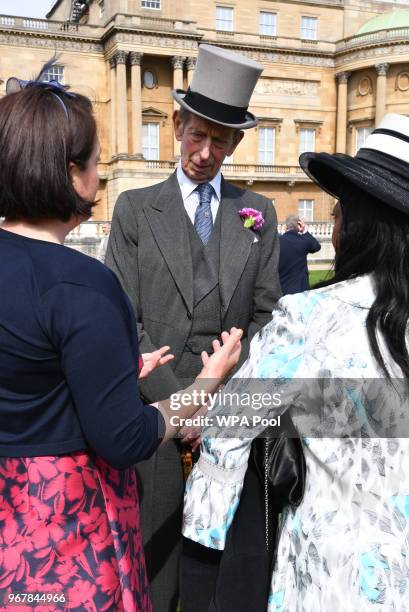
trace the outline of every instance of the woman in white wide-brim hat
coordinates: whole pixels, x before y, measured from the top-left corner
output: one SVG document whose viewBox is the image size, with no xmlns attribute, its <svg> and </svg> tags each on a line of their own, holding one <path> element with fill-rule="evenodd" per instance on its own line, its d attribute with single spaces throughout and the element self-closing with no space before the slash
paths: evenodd
<svg viewBox="0 0 409 612">
<path fill-rule="evenodd" d="M 281 392 L 281 406 L 260 408 L 258 416 L 273 417 L 288 410 L 303 439 L 307 468 L 305 496 L 298 508 L 288 508 L 282 520 L 268 606 L 269 612 L 347 612 L 409 610 L 409 407 L 408 396 L 409 356 L 407 349 L 409 306 L 409 117 L 388 114 L 355 156 L 305 153 L 299 161 L 309 176 L 337 199 L 333 240 L 336 251 L 335 277 L 320 288 L 281 299 L 271 321 L 252 341 L 249 359 L 224 390 L 238 391 L 271 389 L 274 378 L 274 392 Z M 222 549 L 240 496 L 252 437 L 261 434 L 263 425 L 243 429 L 233 440 L 227 431 L 204 431 L 201 457 L 191 475 L 186 493 L 184 535 L 211 548 Z M 212 411 L 213 417 L 228 410 L 221 405 Z M 246 589 L 246 576 L 236 585 Z"/>
</svg>

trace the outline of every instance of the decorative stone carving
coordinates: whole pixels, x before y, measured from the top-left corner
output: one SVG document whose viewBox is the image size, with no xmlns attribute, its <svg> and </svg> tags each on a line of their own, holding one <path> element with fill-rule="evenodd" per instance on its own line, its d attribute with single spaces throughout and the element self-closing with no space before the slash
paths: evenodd
<svg viewBox="0 0 409 612">
<path fill-rule="evenodd" d="M 400 91 L 405 92 L 409 90 L 409 72 L 405 71 L 401 71 L 403 72 L 398 73 L 395 83 L 395 90 L 399 90 Z"/>
<path fill-rule="evenodd" d="M 348 72 L 344 71 L 346 72 L 341 72 L 335 75 L 337 79 L 339 84 L 347 84 L 349 78 L 351 74 L 351 72 Z"/>
<path fill-rule="evenodd" d="M 129 53 L 129 61 L 131 66 L 134 65 L 141 65 L 143 54 L 142 52 L 135 52 L 133 51 Z"/>
<path fill-rule="evenodd" d="M 272 117 L 265 117 L 259 116 L 257 117 L 258 121 L 258 124 L 255 129 L 257 131 L 258 128 L 263 127 L 273 127 L 279 132 L 281 132 L 281 129 L 283 120 L 282 118 Z"/>
<path fill-rule="evenodd" d="M 380 60 L 383 57 L 387 58 L 393 55 L 409 54 L 409 44 L 399 44 L 397 45 L 390 45 L 383 47 L 379 47 L 362 49 L 347 53 L 344 53 L 335 59 L 335 66 L 339 67 L 343 65 L 347 62 L 349 63 L 358 60 L 365 60 L 367 59 L 372 60 L 371 63 L 372 66 L 374 57 L 378 57 Z"/>
<path fill-rule="evenodd" d="M 371 78 L 369 76 L 365 76 L 360 79 L 357 90 L 357 95 L 360 96 L 367 96 L 368 94 L 372 94 L 373 90 Z"/>
<path fill-rule="evenodd" d="M 191 38 L 170 37 L 168 32 L 164 35 L 157 34 L 157 35 L 138 33 L 117 32 L 110 37 L 105 44 L 105 51 L 107 52 L 120 43 L 125 44 L 135 44 L 139 47 L 156 47 L 167 49 L 177 48 L 189 51 L 198 49 L 198 40 Z M 284 63 L 302 65 L 333 68 L 335 64 L 333 57 L 316 55 L 312 56 L 302 54 L 298 54 L 261 51 L 249 51 L 235 48 L 241 53 L 260 62 Z"/>
<path fill-rule="evenodd" d="M 319 134 L 321 134 L 321 129 L 323 124 L 323 120 L 305 119 L 294 119 L 294 122 L 296 126 L 296 132 L 299 133 L 300 129 L 311 129 L 315 130 Z"/>
<path fill-rule="evenodd" d="M 373 121 L 374 120 L 369 117 L 364 117 L 362 118 L 349 120 L 348 125 L 348 130 L 351 134 L 355 128 L 356 131 L 356 129 L 366 127 L 371 127 Z"/>
<path fill-rule="evenodd" d="M 319 82 L 289 79 L 277 79 L 261 78 L 257 83 L 254 91 L 257 94 L 267 94 L 291 96 L 303 96 L 305 97 L 318 96 L 319 90 Z"/>
<path fill-rule="evenodd" d="M 174 70 L 179 69 L 183 69 L 184 62 L 186 58 L 182 56 L 173 56 L 171 60 L 172 61 L 172 65 L 174 69 Z"/>
<path fill-rule="evenodd" d="M 188 57 L 186 61 L 188 71 L 189 70 L 195 70 L 197 61 L 197 58 L 195 57 Z"/>
<path fill-rule="evenodd" d="M 382 64 L 375 65 L 375 68 L 378 76 L 386 76 L 390 66 L 390 64 L 386 63 L 380 63 Z"/>
<path fill-rule="evenodd" d="M 110 67 L 111 69 L 115 69 L 116 67 L 116 60 L 115 56 L 112 56 L 109 60 Z"/>
<path fill-rule="evenodd" d="M 104 49 L 102 44 L 84 40 L 79 42 L 78 39 L 62 38 L 55 36 L 39 36 L 36 34 L 25 33 L 21 35 L 12 34 L 1 32 L 0 35 L 0 44 L 5 44 L 11 46 L 22 46 L 42 48 L 53 50 L 59 49 L 66 51 L 74 51 L 98 53 L 103 53 Z"/>
<path fill-rule="evenodd" d="M 126 51 L 121 50 L 116 52 L 114 57 L 115 57 L 116 62 L 117 66 L 119 64 L 126 64 L 128 56 L 128 52 Z"/>
</svg>

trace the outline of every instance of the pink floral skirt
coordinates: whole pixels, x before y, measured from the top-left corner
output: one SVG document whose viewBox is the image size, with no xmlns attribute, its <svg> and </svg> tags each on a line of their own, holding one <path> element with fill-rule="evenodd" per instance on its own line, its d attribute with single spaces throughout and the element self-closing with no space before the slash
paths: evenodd
<svg viewBox="0 0 409 612">
<path fill-rule="evenodd" d="M 139 503 L 134 469 L 118 471 L 99 458 L 94 459 L 84 452 L 77 452 L 69 455 L 23 458 L 0 458 L 0 609 L 16 612 L 42 612 L 67 610 L 97 612 L 151 612 L 151 607 L 140 528 Z"/>
</svg>

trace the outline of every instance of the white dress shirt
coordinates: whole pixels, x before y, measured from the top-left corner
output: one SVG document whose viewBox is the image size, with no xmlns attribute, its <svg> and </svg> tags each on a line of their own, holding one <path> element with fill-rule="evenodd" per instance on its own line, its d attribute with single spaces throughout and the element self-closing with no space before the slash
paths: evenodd
<svg viewBox="0 0 409 612">
<path fill-rule="evenodd" d="M 195 191 L 198 185 L 192 181 L 183 171 L 180 162 L 177 168 L 177 178 L 181 191 L 185 209 L 193 225 L 194 222 L 196 210 L 200 200 L 199 193 Z M 221 171 L 219 170 L 215 177 L 209 182 L 212 185 L 213 189 L 211 204 L 211 210 L 213 223 L 214 223 L 220 203 L 221 195 Z"/>
</svg>

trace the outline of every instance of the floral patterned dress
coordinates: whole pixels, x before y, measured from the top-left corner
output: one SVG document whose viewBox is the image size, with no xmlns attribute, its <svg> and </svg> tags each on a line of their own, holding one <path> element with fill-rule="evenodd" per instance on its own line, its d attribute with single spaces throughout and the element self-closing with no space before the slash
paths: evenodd
<svg viewBox="0 0 409 612">
<path fill-rule="evenodd" d="M 379 393 L 371 396 L 365 391 L 366 382 L 383 377 L 372 355 L 367 337 L 365 321 L 374 297 L 371 276 L 364 277 L 281 299 L 272 321 L 252 341 L 249 359 L 226 387 L 227 392 L 243 379 L 274 379 L 284 390 L 289 381 L 296 381 L 282 405 L 261 410 L 263 417 L 276 416 L 288 408 L 302 436 L 306 415 L 317 407 L 316 379 L 332 379 L 332 391 L 327 392 L 324 410 L 332 427 L 350 423 L 352 414 L 359 415 L 360 435 L 310 435 L 303 438 L 307 469 L 306 491 L 301 505 L 294 511 L 287 511 L 283 517 L 268 607 L 269 612 L 409 612 L 409 443 L 408 428 L 409 404 L 406 397 L 395 395 L 392 387 L 378 386 Z M 239 501 L 252 438 L 263 430 L 262 425 L 247 429 L 247 434 L 238 438 L 216 437 L 219 432 L 209 429 L 204 432 L 201 457 L 191 475 L 186 488 L 183 532 L 185 536 L 210 548 L 223 549 L 227 531 Z M 336 381 L 347 380 L 354 382 L 345 400 L 340 401 Z M 380 340 L 384 358 L 392 376 L 398 378 L 402 376 Z M 304 411 L 292 411 L 296 396 Z M 219 404 L 212 415 L 223 414 L 225 408 Z"/>
<path fill-rule="evenodd" d="M 0 458 L 0 575 L 1 611 L 42 612 L 69 610 L 80 612 L 149 612 L 151 608 L 139 521 L 139 503 L 134 469 L 116 470 L 103 461 L 82 451 L 63 456 L 50 456 L 26 458 Z"/>
</svg>

